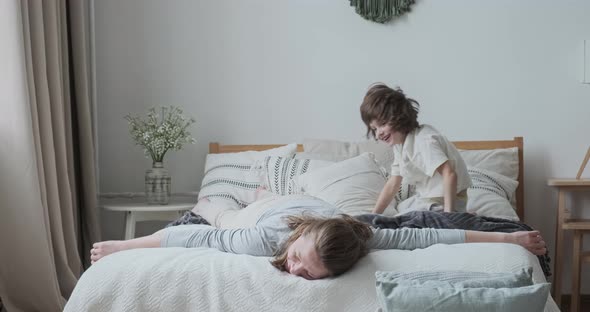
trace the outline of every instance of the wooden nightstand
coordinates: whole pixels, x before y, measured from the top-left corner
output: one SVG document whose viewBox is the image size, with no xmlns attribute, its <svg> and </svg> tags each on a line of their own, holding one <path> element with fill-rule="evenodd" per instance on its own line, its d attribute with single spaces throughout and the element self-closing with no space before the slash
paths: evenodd
<svg viewBox="0 0 590 312">
<path fill-rule="evenodd" d="M 135 237 L 135 227 L 137 222 L 157 220 L 166 221 L 171 221 L 183 215 L 184 211 L 191 210 L 195 205 L 195 203 L 189 202 L 172 202 L 167 205 L 152 205 L 142 202 L 136 201 L 132 202 L 128 201 L 123 201 L 119 202 L 102 203 L 101 207 L 107 210 L 125 212 L 126 223 L 124 239 L 131 239 Z"/>
<path fill-rule="evenodd" d="M 572 276 L 572 284 L 571 307 L 570 311 L 578 311 L 579 307 L 580 277 L 582 261 L 590 261 L 590 252 L 582 252 L 583 233 L 590 233 L 590 219 L 571 219 L 571 210 L 566 207 L 566 193 L 576 191 L 590 191 L 590 180 L 586 179 L 549 179 L 546 184 L 558 188 L 558 206 L 556 227 L 555 258 L 553 286 L 553 294 L 557 305 L 561 307 L 561 281 L 563 265 L 563 239 L 565 230 L 573 230 L 574 234 Z"/>
</svg>

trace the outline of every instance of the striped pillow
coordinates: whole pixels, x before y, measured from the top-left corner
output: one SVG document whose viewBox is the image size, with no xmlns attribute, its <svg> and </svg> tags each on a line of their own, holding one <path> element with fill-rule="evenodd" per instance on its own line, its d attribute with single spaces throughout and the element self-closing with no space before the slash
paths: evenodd
<svg viewBox="0 0 590 312">
<path fill-rule="evenodd" d="M 323 160 L 305 159 L 276 156 L 267 156 L 263 162 L 264 178 L 263 184 L 266 189 L 275 194 L 282 195 L 299 194 L 303 193 L 301 189 L 295 183 L 297 177 L 302 174 L 320 168 L 328 166 L 334 163 L 333 161 Z"/>
<path fill-rule="evenodd" d="M 468 171 L 473 183 L 467 190 L 468 195 L 467 208 L 467 212 L 472 212 L 482 216 L 486 216 L 506 219 L 516 221 L 520 220 L 510 202 L 511 197 L 514 193 L 518 185 L 518 181 L 494 172 L 480 168 L 476 168 L 470 167 Z"/>
<path fill-rule="evenodd" d="M 267 156 L 272 155 L 287 157 L 292 157 L 296 152 L 297 144 L 291 144 L 281 147 L 264 151 L 251 151 L 235 153 L 207 154 L 204 176 L 199 194 L 199 199 L 206 198 L 213 201 L 220 200 L 226 201 L 228 205 L 232 206 L 237 209 L 242 208 L 255 201 L 256 197 L 255 190 L 261 186 L 261 181 L 260 170 L 256 170 L 256 165 L 263 161 Z"/>
<path fill-rule="evenodd" d="M 402 181 L 399 189 L 398 192 L 395 197 L 396 202 L 398 203 L 411 197 L 415 195 L 415 189 L 416 189 L 415 185 L 413 185 L 406 183 L 406 180 L 402 178 Z"/>
</svg>

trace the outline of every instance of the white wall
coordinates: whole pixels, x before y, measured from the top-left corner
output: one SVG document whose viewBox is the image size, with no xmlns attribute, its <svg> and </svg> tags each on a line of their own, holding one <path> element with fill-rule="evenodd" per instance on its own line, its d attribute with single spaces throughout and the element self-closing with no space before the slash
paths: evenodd
<svg viewBox="0 0 590 312">
<path fill-rule="evenodd" d="M 590 38 L 590 1 L 524 0 L 520 1 L 422 0 L 415 4 L 411 13 L 397 22 L 384 25 L 369 22 L 357 15 L 346 0 L 284 0 L 218 1 L 95 0 L 100 192 L 142 192 L 144 171 L 150 163 L 131 142 L 123 116 L 128 113 L 142 113 L 152 105 L 178 104 L 198 119 L 193 131 L 199 143 L 167 157 L 166 164 L 173 177 L 173 192 L 195 191 L 199 188 L 208 142 L 239 143 L 289 143 L 307 137 L 360 140 L 365 132 L 359 113 L 359 106 L 367 86 L 376 80 L 399 86 L 421 103 L 420 122 L 434 124 L 452 140 L 509 139 L 517 135 L 525 137 L 526 222 L 542 231 L 551 247 L 554 241 L 556 192 L 545 185 L 547 177 L 574 177 L 590 142 L 590 85 L 580 83 L 582 64 L 581 42 Z M 116 226 L 122 225 L 122 216 L 108 216 L 107 235 L 114 235 Z M 590 277 L 586 275 L 584 289 L 590 293 Z M 589 202 L 584 198 L 577 198 L 577 202 Z"/>
</svg>

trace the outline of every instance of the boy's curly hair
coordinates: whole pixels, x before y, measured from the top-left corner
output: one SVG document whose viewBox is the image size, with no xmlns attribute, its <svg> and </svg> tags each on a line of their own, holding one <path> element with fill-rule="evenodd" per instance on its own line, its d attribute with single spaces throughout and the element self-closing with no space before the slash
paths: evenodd
<svg viewBox="0 0 590 312">
<path fill-rule="evenodd" d="M 381 124 L 389 124 L 393 130 L 407 134 L 420 126 L 417 120 L 419 109 L 419 103 L 411 98 L 407 98 L 400 88 L 393 89 L 382 83 L 376 83 L 371 86 L 367 92 L 360 107 L 361 117 L 367 128 L 367 138 L 372 137 L 376 139 L 375 131 L 371 129 L 370 124 L 373 120 Z"/>
</svg>

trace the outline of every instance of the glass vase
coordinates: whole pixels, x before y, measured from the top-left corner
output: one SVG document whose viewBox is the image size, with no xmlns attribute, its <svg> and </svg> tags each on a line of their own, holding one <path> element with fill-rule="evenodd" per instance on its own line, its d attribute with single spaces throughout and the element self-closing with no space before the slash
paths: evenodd
<svg viewBox="0 0 590 312">
<path fill-rule="evenodd" d="M 167 169 L 164 168 L 162 162 L 154 162 L 152 168 L 146 171 L 145 180 L 145 185 L 146 199 L 148 204 L 154 204 L 165 205 L 169 203 L 171 192 L 171 178 Z"/>
</svg>

